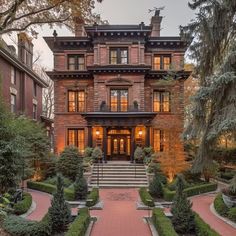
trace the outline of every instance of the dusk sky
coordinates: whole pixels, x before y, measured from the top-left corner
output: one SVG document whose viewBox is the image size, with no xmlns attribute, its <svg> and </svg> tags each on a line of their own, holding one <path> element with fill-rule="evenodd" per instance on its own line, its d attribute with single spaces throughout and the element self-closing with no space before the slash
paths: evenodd
<svg viewBox="0 0 236 236">
<path fill-rule="evenodd" d="M 194 13 L 188 6 L 189 0 L 118 0 L 103 0 L 102 4 L 98 3 L 96 5 L 95 12 L 99 13 L 103 19 L 109 20 L 109 24 L 138 24 L 143 21 L 147 25 L 149 25 L 151 16 L 154 14 L 153 12 L 149 13 L 149 9 L 153 9 L 155 7 L 166 7 L 162 12 L 161 10 L 161 15 L 164 16 L 162 24 L 161 36 L 179 36 L 179 25 L 186 25 L 192 19 L 195 17 Z M 52 53 L 42 38 L 44 36 L 52 36 L 53 30 L 46 26 L 39 30 L 39 34 L 38 39 L 33 39 L 34 46 L 34 50 L 41 54 L 39 63 L 48 68 L 49 69 L 53 69 L 53 58 Z M 63 28 L 55 27 L 59 36 L 64 36 L 71 35 L 73 34 L 64 27 Z"/>
</svg>

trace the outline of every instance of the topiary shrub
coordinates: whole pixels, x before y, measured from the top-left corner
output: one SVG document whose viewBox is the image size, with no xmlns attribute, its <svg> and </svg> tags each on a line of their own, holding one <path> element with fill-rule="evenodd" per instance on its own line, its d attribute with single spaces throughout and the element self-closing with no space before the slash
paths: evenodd
<svg viewBox="0 0 236 236">
<path fill-rule="evenodd" d="M 86 181 L 83 175 L 83 168 L 84 167 L 80 166 L 78 172 L 75 183 L 74 184 L 75 199 L 78 200 L 86 199 L 86 198 L 88 191 L 88 186 Z"/>
<path fill-rule="evenodd" d="M 86 204 L 87 207 L 91 207 L 93 206 L 98 202 L 99 198 L 99 189 L 97 188 L 93 188 L 92 190 L 87 197 Z"/>
<path fill-rule="evenodd" d="M 93 160 L 96 161 L 103 159 L 102 158 L 102 151 L 100 147 L 96 147 L 93 149 L 92 156 Z"/>
<path fill-rule="evenodd" d="M 91 147 L 86 147 L 84 153 L 84 157 L 86 158 L 87 157 L 91 157 L 93 152 L 93 148 Z"/>
<path fill-rule="evenodd" d="M 153 207 L 155 205 L 154 202 L 153 198 L 152 197 L 145 187 L 141 187 L 139 190 L 139 194 L 141 199 L 144 204 L 150 207 Z"/>
<path fill-rule="evenodd" d="M 153 180 L 150 182 L 149 187 L 149 192 L 153 197 L 157 197 L 159 198 L 163 196 L 163 188 L 160 176 L 156 173 L 155 174 Z"/>
<path fill-rule="evenodd" d="M 20 215 L 26 213 L 28 211 L 32 204 L 32 197 L 30 193 L 24 192 L 23 194 L 23 198 L 22 200 L 17 202 L 13 207 L 14 211 L 15 214 Z"/>
<path fill-rule="evenodd" d="M 64 195 L 63 180 L 61 175 L 59 173 L 57 177 L 58 178 L 57 185 L 57 190 L 55 194 L 54 193 L 53 198 L 51 202 L 51 206 L 48 211 L 49 216 L 51 221 L 52 232 L 54 233 L 58 233 L 63 232 L 66 230 L 68 225 L 71 220 L 71 214 L 69 206 L 65 201 Z"/>
<path fill-rule="evenodd" d="M 143 149 L 141 147 L 137 146 L 134 153 L 134 157 L 135 161 L 141 163 L 139 162 L 143 162 L 144 156 Z"/>
<path fill-rule="evenodd" d="M 184 192 L 184 180 L 182 176 L 178 174 L 177 179 L 177 184 L 176 182 L 177 188 L 176 195 L 174 199 L 173 204 L 171 210 L 172 215 L 173 213 L 172 222 L 177 233 L 183 234 L 186 233 L 190 233 L 194 231 L 195 229 L 194 214 L 192 210 L 191 209 L 192 205 Z"/>
<path fill-rule="evenodd" d="M 60 155 L 59 159 L 57 163 L 57 168 L 60 173 L 62 173 L 62 175 L 69 178 L 74 181 L 75 181 L 76 175 L 77 175 L 78 167 L 82 163 L 82 159 L 79 153 L 77 148 L 72 146 L 68 146 L 70 147 L 66 147 L 62 153 Z"/>
</svg>

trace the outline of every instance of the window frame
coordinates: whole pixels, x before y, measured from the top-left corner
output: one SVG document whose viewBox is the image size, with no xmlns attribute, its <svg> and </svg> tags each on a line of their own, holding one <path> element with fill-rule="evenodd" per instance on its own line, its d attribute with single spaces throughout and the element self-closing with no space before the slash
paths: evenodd
<svg viewBox="0 0 236 236">
<path fill-rule="evenodd" d="M 162 112 L 167 113 L 171 112 L 171 95 L 170 91 L 156 90 L 154 90 L 153 93 L 153 100 L 152 102 L 153 112 Z M 159 100 L 155 101 L 155 93 L 159 93 Z M 168 93 L 168 101 L 165 101 L 164 98 L 164 94 L 167 93 Z M 158 103 L 159 101 L 159 110 L 155 110 L 155 103 Z M 168 103 L 168 111 L 165 111 L 164 108 L 165 107 L 164 104 L 167 103 Z"/>
<path fill-rule="evenodd" d="M 79 153 L 82 154 L 84 153 L 85 147 L 86 146 L 85 143 L 85 129 L 83 128 L 67 128 L 67 141 L 66 139 L 67 146 L 73 145 L 74 147 L 78 148 Z M 82 131 L 83 133 L 83 150 L 79 149 L 80 145 L 79 147 L 79 144 L 80 141 L 78 137 L 81 137 L 81 135 L 79 135 L 79 131 Z M 70 144 L 69 135 L 70 137 L 69 133 L 70 131 L 74 131 L 74 138 L 73 143 L 75 144 Z"/>
<path fill-rule="evenodd" d="M 85 55 L 83 54 L 68 54 L 67 57 L 67 69 L 70 71 L 83 71 L 87 70 L 85 68 L 86 65 L 85 64 Z M 75 61 L 74 64 L 71 64 L 70 62 L 70 58 L 74 58 Z M 79 59 L 82 58 L 83 58 L 83 64 L 79 64 Z M 70 65 L 74 65 L 74 69 L 70 69 Z M 83 65 L 83 68 L 81 69 L 80 70 L 80 65 Z"/>
<path fill-rule="evenodd" d="M 11 75 L 11 84 L 16 85 L 16 68 L 12 66 L 11 67 L 11 73 L 10 71 Z"/>
<path fill-rule="evenodd" d="M 16 113 L 16 94 L 11 93 L 10 96 L 11 100 L 10 101 L 11 107 L 11 111 L 12 113 Z M 13 99 L 14 101 L 14 105 L 12 102 L 12 98 L 15 98 Z"/>
<path fill-rule="evenodd" d="M 172 60 L 170 59 L 172 59 L 171 54 L 154 54 L 153 59 L 153 70 L 163 70 L 167 71 L 171 69 Z M 169 58 L 169 68 L 167 69 L 166 70 L 164 60 L 165 58 Z M 156 65 L 159 65 L 155 63 L 155 58 L 156 58 L 159 57 L 160 59 L 160 67 L 156 67 Z"/>
<path fill-rule="evenodd" d="M 165 150 L 165 142 L 164 144 L 165 140 L 164 142 L 165 136 L 165 131 L 161 129 L 155 128 L 153 130 L 153 144 L 154 152 L 164 152 Z M 156 141 L 155 138 L 155 132 L 159 132 L 159 138 L 160 142 L 159 142 L 157 150 L 154 148 L 156 147 L 155 142 Z"/>
<path fill-rule="evenodd" d="M 81 90 L 83 89 L 79 90 L 68 90 L 67 93 L 67 112 L 71 113 L 76 112 L 82 113 L 86 111 L 86 95 L 85 90 Z M 74 104 L 75 110 L 73 111 L 68 110 L 70 109 L 70 103 L 72 102 L 76 103 Z M 70 101 L 70 93 L 74 93 L 74 97 L 75 97 L 74 101 Z M 85 98 L 81 101 L 78 99 L 80 98 L 79 93 L 80 93 L 83 92 L 84 94 L 83 98 Z M 84 104 L 81 110 L 80 109 L 81 106 L 79 106 L 81 103 Z"/>
<path fill-rule="evenodd" d="M 37 105 L 35 104 L 33 104 L 33 119 L 36 120 L 37 120 Z"/>
<path fill-rule="evenodd" d="M 34 97 L 37 97 L 37 84 L 34 80 L 33 85 L 33 93 Z"/>
<path fill-rule="evenodd" d="M 129 48 L 127 47 L 110 47 L 109 50 L 109 64 L 114 65 L 128 65 L 129 63 Z M 116 53 L 116 63 L 112 63 L 112 56 L 111 58 L 112 51 L 115 51 Z M 127 57 L 122 57 L 121 52 L 123 51 L 127 51 Z M 126 63 L 122 63 L 122 58 L 126 58 L 127 60 L 127 62 Z"/>
<path fill-rule="evenodd" d="M 129 108 L 129 89 L 127 88 L 110 88 L 110 111 L 113 112 L 123 112 L 127 112 Z M 121 95 L 120 91 L 127 91 L 127 109 L 124 111 L 124 110 L 122 111 L 121 100 Z M 112 106 L 111 95 L 112 91 L 115 91 L 113 90 L 118 91 L 117 102 L 117 109 L 116 111 L 112 110 Z"/>
</svg>

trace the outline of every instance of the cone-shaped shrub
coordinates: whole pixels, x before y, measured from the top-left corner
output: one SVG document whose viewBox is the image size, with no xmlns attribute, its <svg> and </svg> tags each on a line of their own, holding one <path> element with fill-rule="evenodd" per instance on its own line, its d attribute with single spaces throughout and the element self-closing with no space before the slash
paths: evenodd
<svg viewBox="0 0 236 236">
<path fill-rule="evenodd" d="M 163 195 L 163 189 L 160 175 L 156 173 L 155 173 L 154 177 L 149 186 L 149 190 L 150 194 L 154 197 L 162 197 Z"/>
<path fill-rule="evenodd" d="M 74 186 L 75 198 L 78 200 L 86 199 L 86 198 L 88 191 L 88 186 L 86 181 L 83 175 L 83 168 L 84 167 L 80 166 L 79 167 L 75 183 L 74 182 Z"/>
</svg>

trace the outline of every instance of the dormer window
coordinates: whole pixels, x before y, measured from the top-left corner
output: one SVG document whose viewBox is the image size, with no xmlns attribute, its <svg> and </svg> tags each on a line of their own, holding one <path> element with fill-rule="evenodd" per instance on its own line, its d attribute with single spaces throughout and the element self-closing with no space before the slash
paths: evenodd
<svg viewBox="0 0 236 236">
<path fill-rule="evenodd" d="M 128 64 L 128 48 L 110 48 L 110 64 Z"/>
<path fill-rule="evenodd" d="M 85 62 L 84 55 L 68 55 L 68 70 L 77 70 L 81 71 L 85 70 Z"/>
<path fill-rule="evenodd" d="M 169 55 L 155 55 L 154 57 L 153 66 L 154 68 L 152 69 L 157 70 L 169 70 L 171 65 L 171 56 Z"/>
</svg>

